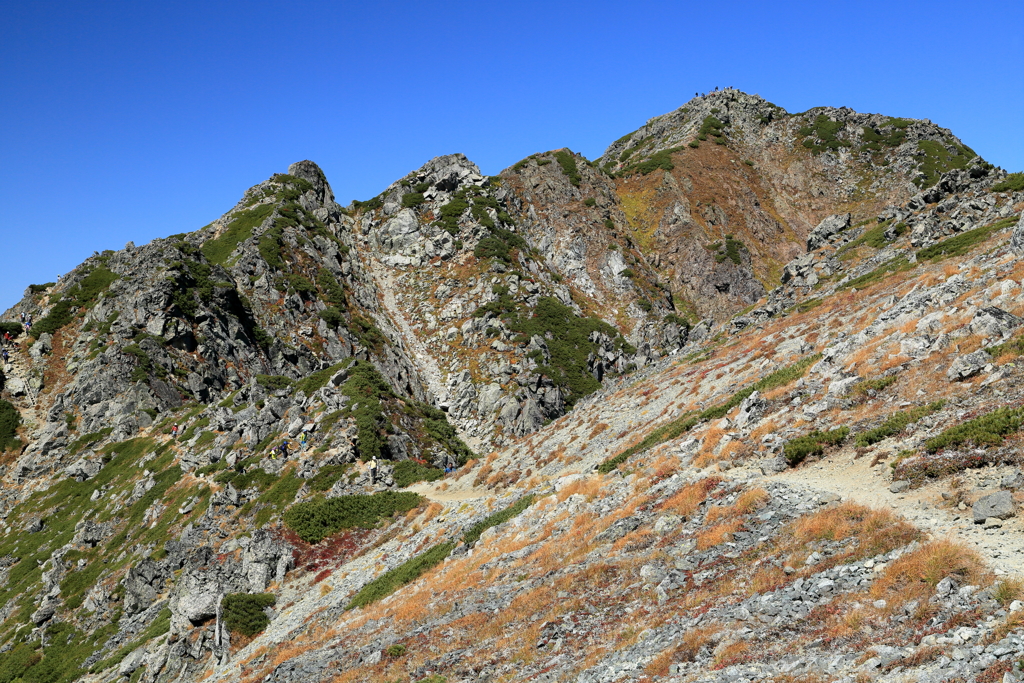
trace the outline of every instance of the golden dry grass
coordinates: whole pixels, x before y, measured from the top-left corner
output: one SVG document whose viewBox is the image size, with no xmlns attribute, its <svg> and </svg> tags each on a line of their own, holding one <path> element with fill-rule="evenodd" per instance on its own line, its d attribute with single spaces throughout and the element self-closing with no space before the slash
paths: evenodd
<svg viewBox="0 0 1024 683">
<path fill-rule="evenodd" d="M 975 550 L 963 544 L 949 540 L 939 540 L 927 544 L 918 549 L 899 558 L 888 566 L 870 588 L 870 595 L 875 599 L 885 599 L 889 604 L 888 609 L 893 609 L 898 605 L 914 600 L 925 601 L 934 594 L 935 586 L 944 578 L 951 575 L 956 576 L 961 583 L 976 585 L 988 585 L 992 580 L 992 576 L 985 567 L 982 559 Z"/>
<path fill-rule="evenodd" d="M 685 518 L 689 518 L 707 498 L 710 491 L 723 480 L 718 477 L 710 477 L 682 487 L 679 491 L 662 503 L 661 507 L 663 511 L 677 514 Z"/>
<path fill-rule="evenodd" d="M 743 524 L 741 520 L 731 520 L 708 528 L 698 533 L 696 539 L 696 546 L 698 550 L 705 550 L 730 540 L 733 533 L 740 530 Z"/>
</svg>

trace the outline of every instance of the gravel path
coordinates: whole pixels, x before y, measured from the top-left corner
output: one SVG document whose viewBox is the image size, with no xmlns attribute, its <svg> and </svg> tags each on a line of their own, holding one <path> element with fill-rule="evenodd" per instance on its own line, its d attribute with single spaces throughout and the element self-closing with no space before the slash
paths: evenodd
<svg viewBox="0 0 1024 683">
<path fill-rule="evenodd" d="M 974 523 L 970 507 L 962 511 L 942 501 L 941 493 L 949 488 L 948 479 L 898 494 L 889 492 L 888 465 L 883 462 L 872 469 L 870 456 L 854 460 L 849 453 L 840 452 L 809 466 L 772 475 L 770 479 L 808 488 L 834 492 L 843 498 L 873 508 L 889 508 L 935 538 L 953 538 L 975 548 L 998 575 L 1024 576 L 1024 525 L 1018 517 L 1006 520 L 1001 528 L 986 529 Z M 981 494 L 997 491 L 1001 468 L 966 472 L 964 476 L 970 481 L 982 484 Z M 985 481 L 993 483 L 985 490 Z"/>
</svg>

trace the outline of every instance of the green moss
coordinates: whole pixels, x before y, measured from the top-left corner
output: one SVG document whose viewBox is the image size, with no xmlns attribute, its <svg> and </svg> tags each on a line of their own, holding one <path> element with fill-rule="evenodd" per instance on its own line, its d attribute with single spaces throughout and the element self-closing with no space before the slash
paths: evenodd
<svg viewBox="0 0 1024 683">
<path fill-rule="evenodd" d="M 285 512 L 282 520 L 304 541 L 314 544 L 339 531 L 351 528 L 372 528 L 382 519 L 398 513 L 404 513 L 418 506 L 423 499 L 415 493 L 385 491 L 371 495 L 342 496 L 325 500 L 319 499 L 297 503 Z"/>
</svg>

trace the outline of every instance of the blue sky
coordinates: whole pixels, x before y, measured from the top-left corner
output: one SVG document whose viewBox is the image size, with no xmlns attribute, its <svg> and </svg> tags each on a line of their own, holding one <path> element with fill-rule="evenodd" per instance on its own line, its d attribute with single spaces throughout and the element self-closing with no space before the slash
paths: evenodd
<svg viewBox="0 0 1024 683">
<path fill-rule="evenodd" d="M 372 197 L 393 180 L 441 153 L 464 152 L 491 175 L 533 152 L 567 146 L 594 159 L 612 141 L 654 116 L 678 108 L 696 92 L 727 85 L 758 94 L 793 112 L 824 104 L 930 120 L 949 128 L 984 157 L 1011 171 L 1024 170 L 1024 4 L 1018 1 L 958 3 L 948 2 L 516 2 L 177 2 L 15 3 L 9 0 L 0 5 L 0 245 L 0 311 L 17 302 L 27 284 L 51 281 L 96 251 L 199 228 L 231 207 L 245 189 L 298 160 L 312 158 L 325 170 L 340 203 Z"/>
</svg>

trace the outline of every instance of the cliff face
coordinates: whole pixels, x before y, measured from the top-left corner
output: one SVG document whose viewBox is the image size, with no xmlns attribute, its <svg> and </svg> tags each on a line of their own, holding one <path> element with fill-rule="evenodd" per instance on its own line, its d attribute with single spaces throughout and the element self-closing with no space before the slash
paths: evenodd
<svg viewBox="0 0 1024 683">
<path fill-rule="evenodd" d="M 246 191 L 232 210 L 200 230 L 93 256 L 57 283 L 33 286 L 3 320 L 16 338 L 0 376 L 0 680 L 339 680 L 622 679 L 722 680 L 787 675 L 910 677 L 919 680 L 1002 674 L 1024 651 L 1024 638 L 1009 606 L 1019 590 L 985 572 L 1022 569 L 988 551 L 989 533 L 1022 550 L 1012 492 L 990 500 L 997 479 L 1016 491 L 1019 378 L 1024 193 L 945 130 L 931 124 L 826 107 L 793 116 L 756 96 L 726 90 L 700 97 L 615 142 L 594 164 L 566 149 L 535 154 L 489 178 L 461 154 L 435 158 L 368 201 L 340 208 L 321 169 L 306 160 Z M 928 540 L 956 528 L 973 549 L 943 549 Z M 982 524 L 960 528 L 958 516 L 973 503 Z M 895 510 L 881 516 L 857 505 L 880 502 Z M 900 576 L 926 576 L 907 588 Z"/>
</svg>

